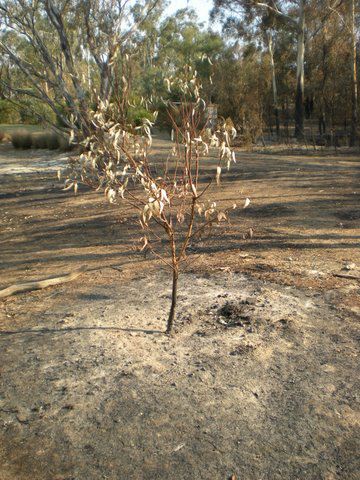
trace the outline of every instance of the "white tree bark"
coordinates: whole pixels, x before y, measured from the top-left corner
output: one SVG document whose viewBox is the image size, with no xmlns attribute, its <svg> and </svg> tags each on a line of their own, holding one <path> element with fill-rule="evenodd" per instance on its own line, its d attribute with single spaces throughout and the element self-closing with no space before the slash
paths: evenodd
<svg viewBox="0 0 360 480">
<path fill-rule="evenodd" d="M 271 70 L 272 81 L 273 99 L 273 104 L 275 116 L 277 137 L 279 140 L 280 134 L 279 111 L 278 100 L 276 73 L 274 60 L 273 49 L 273 43 L 272 34 L 270 30 L 267 35 L 268 44 L 268 48 L 270 60 Z"/>
<path fill-rule="evenodd" d="M 305 20 L 305 12 L 306 0 L 300 0 L 299 5 L 299 19 L 298 24 L 297 47 L 297 64 L 296 87 L 295 116 L 295 136 L 299 138 L 304 137 L 304 69 L 305 47 L 305 29 L 306 25 Z"/>
<path fill-rule="evenodd" d="M 356 142 L 357 137 L 358 115 L 358 100 L 357 77 L 357 56 L 356 41 L 355 18 L 355 0 L 351 0 L 351 6 L 350 4 L 351 12 L 350 16 L 351 24 L 351 54 L 352 76 L 352 112 L 351 127 L 350 142 L 350 146 L 354 146 Z"/>
<path fill-rule="evenodd" d="M 282 10 L 279 9 L 275 2 L 272 4 L 261 2 L 256 2 L 256 5 L 263 8 L 266 8 L 285 20 L 290 23 L 297 33 L 297 68 L 296 85 L 295 108 L 295 135 L 299 138 L 304 135 L 304 107 L 303 103 L 304 99 L 304 69 L 305 47 L 305 30 L 306 26 L 305 19 L 305 14 L 306 0 L 298 0 L 298 12 L 297 19 L 289 15 Z"/>
</svg>

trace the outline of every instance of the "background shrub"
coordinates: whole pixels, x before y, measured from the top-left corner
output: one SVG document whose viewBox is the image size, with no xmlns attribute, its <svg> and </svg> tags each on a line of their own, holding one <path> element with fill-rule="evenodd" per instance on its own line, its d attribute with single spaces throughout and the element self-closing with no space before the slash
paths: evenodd
<svg viewBox="0 0 360 480">
<path fill-rule="evenodd" d="M 129 110 L 127 114 L 127 120 L 132 124 L 138 126 L 142 125 L 142 122 L 144 118 L 146 118 L 150 121 L 154 121 L 154 117 L 153 114 L 144 108 L 140 106 L 138 107 L 134 107 Z"/>
<path fill-rule="evenodd" d="M 32 147 L 36 149 L 46 149 L 47 147 L 47 136 L 46 132 L 42 132 L 40 133 L 33 133 L 32 136 Z"/>
<path fill-rule="evenodd" d="M 59 149 L 60 146 L 59 137 L 56 133 L 50 132 L 49 132 L 45 134 L 46 136 L 46 147 L 50 150 L 55 150 Z"/>
<path fill-rule="evenodd" d="M 14 148 L 19 149 L 30 149 L 32 146 L 32 138 L 31 133 L 25 130 L 20 130 L 11 134 L 11 141 Z"/>
<path fill-rule="evenodd" d="M 7 100 L 2 99 L 4 100 L 0 100 L 0 124 L 17 124 L 21 122 L 21 117 L 19 112 L 13 104 Z"/>
<path fill-rule="evenodd" d="M 74 145 L 70 145 L 69 142 L 69 136 L 63 136 L 59 135 L 58 137 L 59 145 L 59 150 L 63 152 L 71 151 L 74 147 Z"/>
<path fill-rule="evenodd" d="M 64 152 L 69 151 L 73 148 L 69 143 L 69 137 L 60 135 L 53 132 L 40 132 L 38 133 L 33 133 L 31 137 L 32 137 L 32 147 L 35 149 L 40 149 L 59 150 Z"/>
</svg>

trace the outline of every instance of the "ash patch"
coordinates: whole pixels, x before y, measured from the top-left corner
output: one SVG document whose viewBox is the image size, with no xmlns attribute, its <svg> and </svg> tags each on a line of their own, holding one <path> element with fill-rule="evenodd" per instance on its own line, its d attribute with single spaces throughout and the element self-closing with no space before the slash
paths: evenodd
<svg viewBox="0 0 360 480">
<path fill-rule="evenodd" d="M 255 307 L 254 305 L 256 300 L 251 298 L 246 300 L 236 301 L 227 301 L 223 306 L 219 308 L 218 313 L 218 322 L 227 327 L 243 327 L 251 325 L 253 323 Z"/>
<path fill-rule="evenodd" d="M 220 300 L 209 307 L 204 313 L 207 318 L 211 317 L 211 323 L 215 329 L 224 329 L 229 331 L 233 330 L 236 331 L 240 330 L 245 333 L 254 333 L 264 329 L 268 323 L 268 319 L 267 310 L 271 310 L 271 306 L 269 302 L 265 304 L 260 297 L 252 297 L 240 298 L 230 295 L 225 302 Z M 222 295 L 221 297 L 228 297 L 228 295 Z"/>
</svg>

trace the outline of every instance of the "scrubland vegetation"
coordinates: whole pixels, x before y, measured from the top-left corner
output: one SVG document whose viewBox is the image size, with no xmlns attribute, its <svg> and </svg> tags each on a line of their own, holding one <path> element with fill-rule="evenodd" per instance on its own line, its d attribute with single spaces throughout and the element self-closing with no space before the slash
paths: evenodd
<svg viewBox="0 0 360 480">
<path fill-rule="evenodd" d="M 194 61 L 203 84 L 205 101 L 218 105 L 218 114 L 232 119 L 242 143 L 253 143 L 262 139 L 289 142 L 295 133 L 297 138 L 306 137 L 309 143 L 331 144 L 337 141 L 342 145 L 357 144 L 358 106 L 358 43 L 359 14 L 357 2 L 337 0 L 284 2 L 275 3 L 238 0 L 216 0 L 210 17 L 224 28 L 222 33 L 201 27 L 194 11 L 189 8 L 167 17 L 162 15 L 166 2 L 156 1 L 134 4 L 118 19 L 115 6 L 91 1 L 69 4 L 45 5 L 42 14 L 37 6 L 33 11 L 27 2 L 3 2 L 1 8 L 3 25 L 0 97 L 0 123 L 20 123 L 38 124 L 40 119 L 71 129 L 70 114 L 74 115 L 75 124 L 86 123 L 86 110 L 96 108 L 99 99 L 112 101 L 127 92 L 127 101 L 123 112 L 129 121 L 136 124 L 150 114 L 143 102 L 152 98 L 151 110 L 159 110 L 159 125 L 170 125 L 161 99 L 179 101 L 177 91 L 168 92 L 163 79 L 176 74 L 186 64 Z M 200 58 L 204 53 L 213 60 L 214 66 L 201 64 Z M 104 23 L 109 8 L 115 13 Z M 49 33 L 54 41 L 50 43 L 44 40 Z M 21 36 L 23 32 L 28 36 L 25 42 Z"/>
</svg>

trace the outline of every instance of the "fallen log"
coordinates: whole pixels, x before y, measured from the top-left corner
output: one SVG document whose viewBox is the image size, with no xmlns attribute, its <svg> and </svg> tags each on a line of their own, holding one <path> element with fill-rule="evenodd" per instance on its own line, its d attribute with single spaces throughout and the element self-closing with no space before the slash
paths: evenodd
<svg viewBox="0 0 360 480">
<path fill-rule="evenodd" d="M 0 291 L 0 298 L 6 298 L 6 297 L 20 293 L 47 288 L 47 287 L 65 283 L 72 281 L 79 277 L 83 273 L 87 270 L 86 267 L 82 267 L 74 272 L 65 275 L 56 277 L 51 277 L 43 280 L 35 281 L 31 281 L 23 283 L 14 284 Z"/>
</svg>

